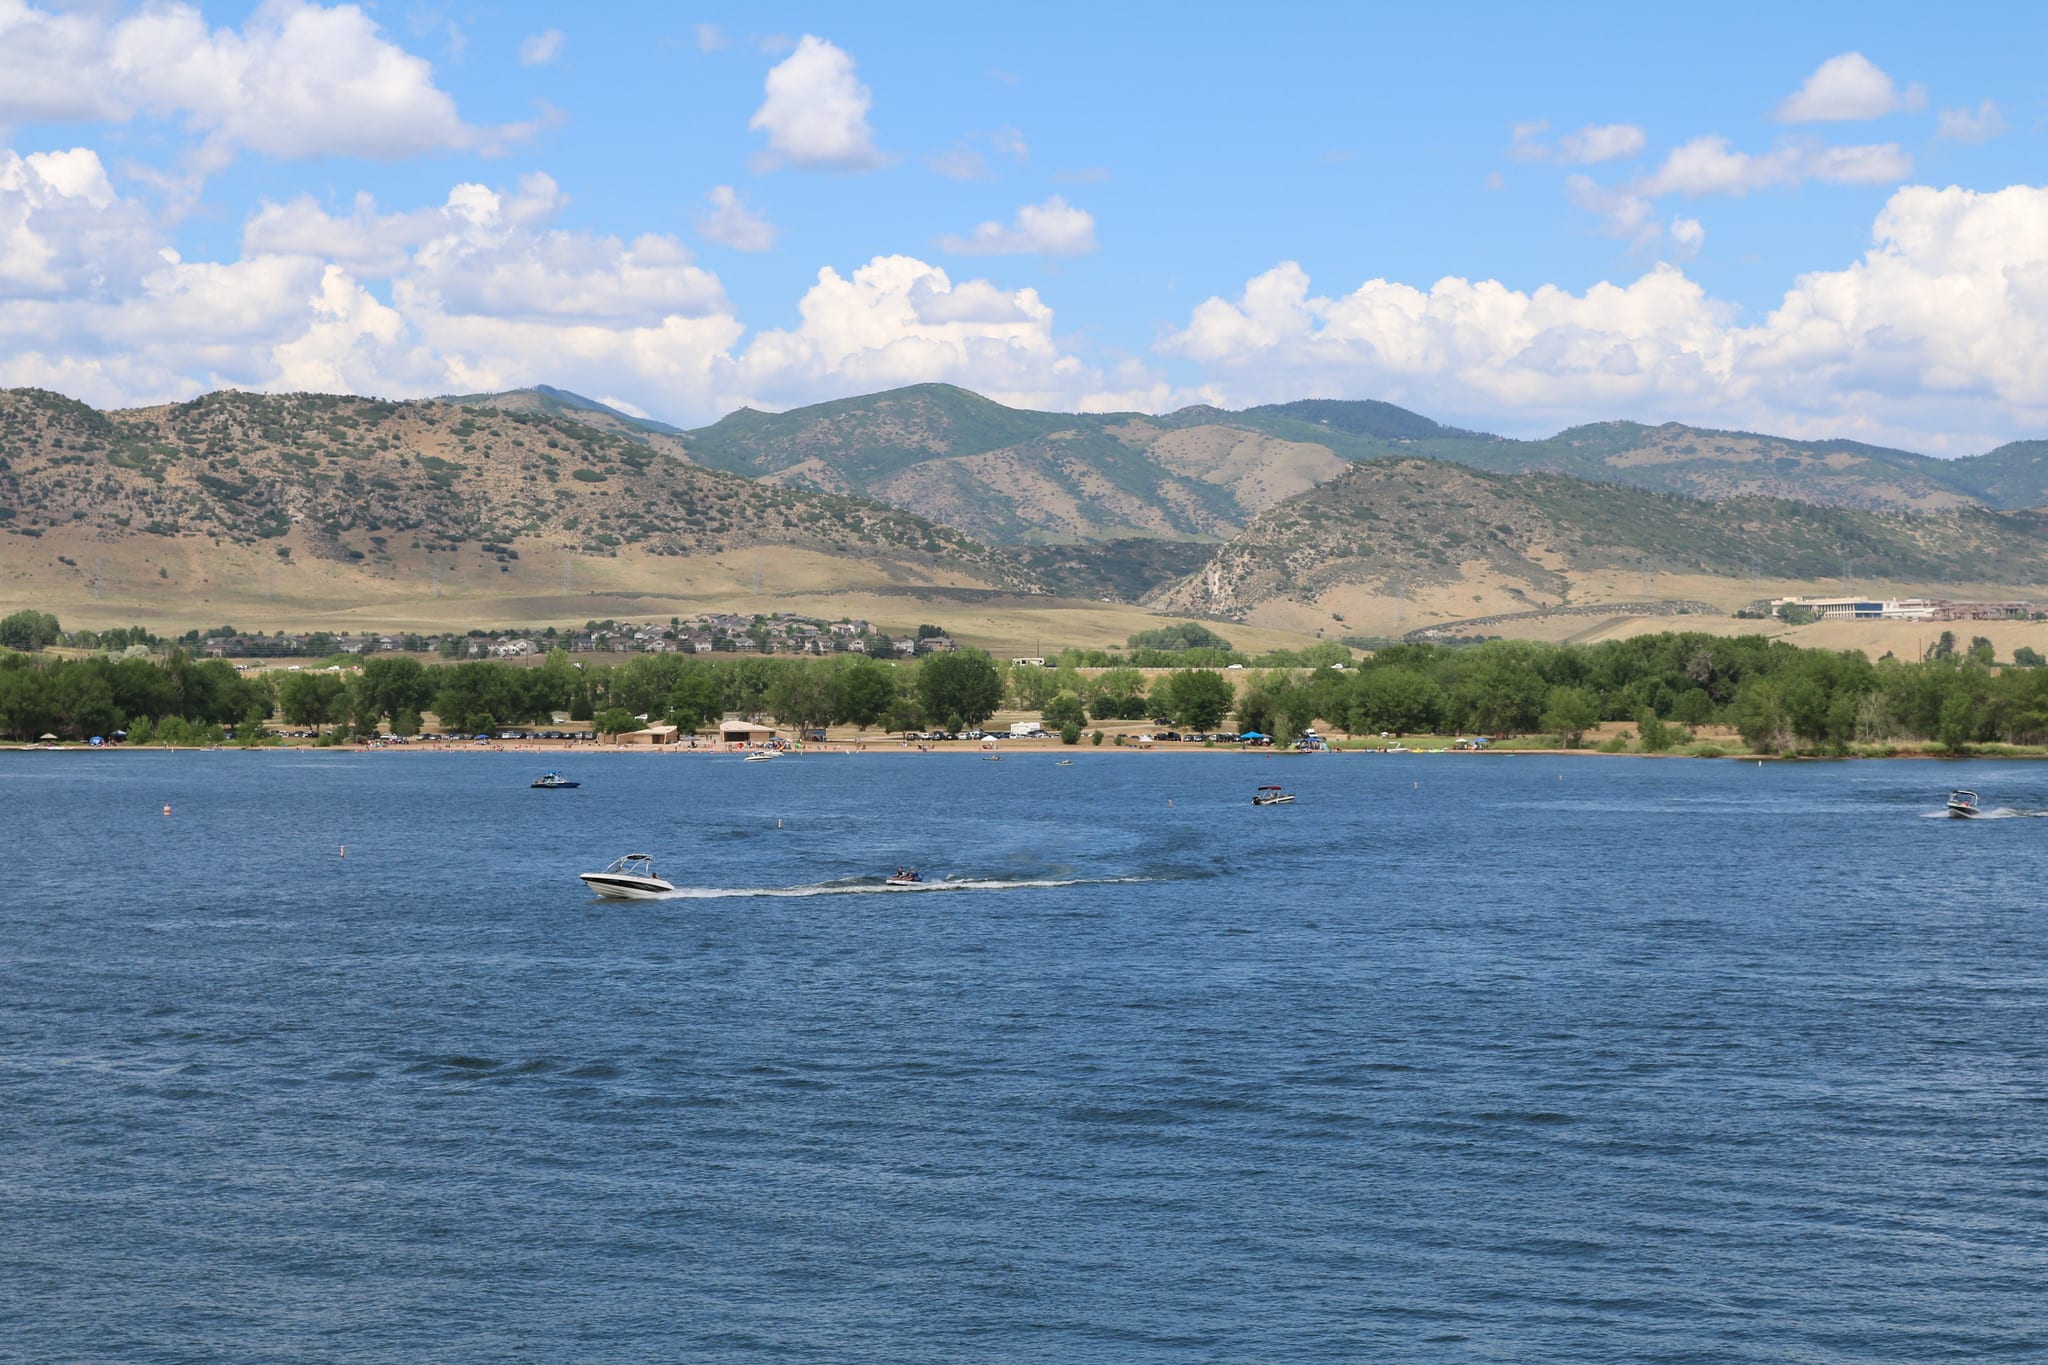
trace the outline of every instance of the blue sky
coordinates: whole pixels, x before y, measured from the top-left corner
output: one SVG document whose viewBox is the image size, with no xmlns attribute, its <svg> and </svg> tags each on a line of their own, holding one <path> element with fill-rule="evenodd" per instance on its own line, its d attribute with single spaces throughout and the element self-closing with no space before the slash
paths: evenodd
<svg viewBox="0 0 2048 1365">
<path fill-rule="evenodd" d="M 2048 191 L 2040 183 L 2048 94 L 2034 68 L 2048 22 L 2030 8 L 1901 6 L 1472 8 L 1444 14 L 1355 7 L 740 7 L 480 5 L 53 5 L 0 0 L 0 384 L 42 384 L 107 407 L 168 400 L 224 386 L 409 396 L 550 382 L 688 425 L 748 403 L 775 408 L 930 379 L 959 383 L 1024 406 L 1152 410 L 1317 396 L 1389 399 L 1442 419 L 1523 436 L 1613 416 L 1856 438 L 1957 455 L 2048 430 Z"/>
</svg>

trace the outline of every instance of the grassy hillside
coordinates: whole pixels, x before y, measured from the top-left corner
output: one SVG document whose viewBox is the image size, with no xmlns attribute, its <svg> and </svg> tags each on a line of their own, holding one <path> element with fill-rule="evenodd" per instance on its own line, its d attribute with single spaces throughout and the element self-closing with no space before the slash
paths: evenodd
<svg viewBox="0 0 2048 1365">
<path fill-rule="evenodd" d="M 361 565 L 394 573 L 467 555 L 508 567 L 536 548 L 604 559 L 626 553 L 683 558 L 774 545 L 857 560 L 934 564 L 992 585 L 1035 586 L 1015 565 L 956 531 L 869 501 L 762 484 L 695 465 L 638 439 L 599 430 L 583 415 L 462 406 L 440 401 L 396 403 L 333 396 L 218 393 L 184 404 L 106 414 L 44 391 L 0 391 L 0 532 L 19 543 L 59 531 L 111 547 L 136 540 L 193 541 Z"/>
<path fill-rule="evenodd" d="M 1160 595 L 1161 606 L 1242 618 L 1275 598 L 1314 603 L 1341 589 L 1362 589 L 1382 597 L 1405 597 L 1457 584 L 1478 584 L 1535 608 L 1569 602 L 1589 579 L 1665 575 L 1751 581 L 1825 582 L 1849 576 L 1934 583 L 1954 579 L 2015 584 L 2048 583 L 2048 515 L 1965 507 L 1911 516 L 1749 497 L 1715 503 L 1551 474 L 1491 475 L 1443 461 L 1407 457 L 1356 463 L 1335 479 L 1272 507 L 1198 571 Z"/>
<path fill-rule="evenodd" d="M 1064 597 L 1109 600 L 1138 601 L 1159 587 L 1191 573 L 1208 561 L 1218 547 L 1214 543 L 1135 538 L 1108 541 L 1014 547 L 1010 553 L 1052 591 Z"/>
<path fill-rule="evenodd" d="M 2032 508 L 2048 506 L 2048 440 L 2029 440 L 2009 443 L 1984 454 L 1955 461 L 1956 476 L 1988 505 L 2007 508 Z"/>
</svg>

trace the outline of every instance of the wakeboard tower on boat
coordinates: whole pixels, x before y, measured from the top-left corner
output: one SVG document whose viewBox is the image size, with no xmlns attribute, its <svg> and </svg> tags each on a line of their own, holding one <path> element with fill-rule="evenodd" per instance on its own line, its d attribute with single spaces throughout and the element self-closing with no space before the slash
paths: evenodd
<svg viewBox="0 0 2048 1365">
<path fill-rule="evenodd" d="M 602 871 L 580 874 L 580 879 L 600 897 L 626 899 L 644 899 L 655 898 L 675 890 L 672 884 L 656 875 L 650 854 L 633 853 L 621 857 Z"/>
<path fill-rule="evenodd" d="M 1958 789 L 1950 793 L 1947 803 L 1948 816 L 1955 818 L 1976 818 L 1981 814 L 1978 795 L 1974 791 Z"/>
</svg>

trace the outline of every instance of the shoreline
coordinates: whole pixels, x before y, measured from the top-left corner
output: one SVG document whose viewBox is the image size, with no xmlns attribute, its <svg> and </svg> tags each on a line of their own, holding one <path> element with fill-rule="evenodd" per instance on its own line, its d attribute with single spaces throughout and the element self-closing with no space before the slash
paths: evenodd
<svg viewBox="0 0 2048 1365">
<path fill-rule="evenodd" d="M 1014 757 L 1077 758 L 1083 756 L 1168 754 L 1303 759 L 1337 757 L 1394 757 L 1431 756 L 1527 758 L 1791 762 L 1849 762 L 1881 759 L 2042 761 L 2048 752 L 1949 753 L 1926 750 L 1834 755 L 1811 753 L 1757 753 L 1733 749 L 1717 754 L 1630 751 L 1612 752 L 1593 747 L 1456 749 L 1450 746 L 1399 749 L 1339 748 L 1317 751 L 1168 744 L 1079 746 L 1027 741 L 1005 749 L 984 749 L 977 745 L 862 744 L 854 741 L 828 741 L 778 753 L 778 761 L 846 757 L 953 757 L 992 760 Z M 757 749 L 635 745 L 491 743 L 430 741 L 423 742 L 321 745 L 303 742 L 246 746 L 232 743 L 200 746 L 147 745 L 93 745 L 77 742 L 0 744 L 0 753 L 216 753 L 221 752 L 364 755 L 396 753 L 523 753 L 540 758 L 638 756 L 744 760 L 761 752 Z"/>
</svg>

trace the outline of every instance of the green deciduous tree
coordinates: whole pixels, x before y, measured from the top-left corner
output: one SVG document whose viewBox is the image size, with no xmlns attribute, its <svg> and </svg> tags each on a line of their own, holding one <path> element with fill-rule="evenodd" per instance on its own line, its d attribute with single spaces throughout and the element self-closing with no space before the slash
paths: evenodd
<svg viewBox="0 0 2048 1365">
<path fill-rule="evenodd" d="M 1192 668 L 1175 671 L 1165 679 L 1164 693 L 1166 708 L 1175 724 L 1197 731 L 1216 730 L 1236 702 L 1235 688 L 1226 676 L 1213 670 Z"/>
<path fill-rule="evenodd" d="M 835 718 L 863 731 L 883 720 L 896 700 L 898 689 L 894 671 L 881 663 L 867 659 L 859 659 L 836 670 L 833 680 L 833 705 Z"/>
<path fill-rule="evenodd" d="M 664 714 L 669 722 L 685 730 L 693 732 L 703 729 L 722 716 L 724 709 L 724 691 L 716 674 L 710 665 L 693 661 L 682 668 L 669 692 Z"/>
<path fill-rule="evenodd" d="M 289 675 L 279 689 L 279 705 L 285 719 L 295 725 L 317 727 L 341 720 L 347 686 L 339 675 L 322 672 L 303 672 Z"/>
<path fill-rule="evenodd" d="M 1349 727 L 1353 732 L 1407 734 L 1434 731 L 1441 721 L 1443 706 L 1442 690 L 1431 677 L 1414 668 L 1399 666 L 1371 667 L 1358 678 L 1354 689 Z"/>
<path fill-rule="evenodd" d="M 919 665 L 915 685 L 920 706 L 927 717 L 955 717 L 966 726 L 978 725 L 992 715 L 1002 701 L 1003 689 L 1000 675 L 989 655 L 977 649 L 931 655 Z"/>
<path fill-rule="evenodd" d="M 1041 714 L 1042 724 L 1048 728 L 1058 730 L 1071 726 L 1077 729 L 1086 721 L 1087 717 L 1082 700 L 1072 692 L 1062 692 L 1046 703 Z"/>
<path fill-rule="evenodd" d="M 420 660 L 400 656 L 384 656 L 367 659 L 352 685 L 359 728 L 373 728 L 380 718 L 395 718 L 405 712 L 422 710 L 430 704 L 435 690 L 434 680 Z"/>
<path fill-rule="evenodd" d="M 22 610 L 0 619 L 0 647 L 22 650 L 40 650 L 55 644 L 62 634 L 57 620 L 53 615 L 33 610 Z"/>
<path fill-rule="evenodd" d="M 801 732 L 824 727 L 833 719 L 835 700 L 831 681 L 823 667 L 810 664 L 799 664 L 785 670 L 769 688 L 765 701 L 768 709 L 780 722 Z"/>
<path fill-rule="evenodd" d="M 1560 735 L 1566 747 L 1578 748 L 1585 732 L 1599 722 L 1600 712 L 1598 697 L 1587 689 L 1575 687 L 1554 687 L 1549 690 L 1539 721 L 1542 730 Z"/>
<path fill-rule="evenodd" d="M 1731 705 L 1732 718 L 1738 733 L 1754 753 L 1775 753 L 1785 748 L 1791 730 L 1782 687 L 1770 680 L 1756 677 L 1744 680 Z"/>
</svg>

